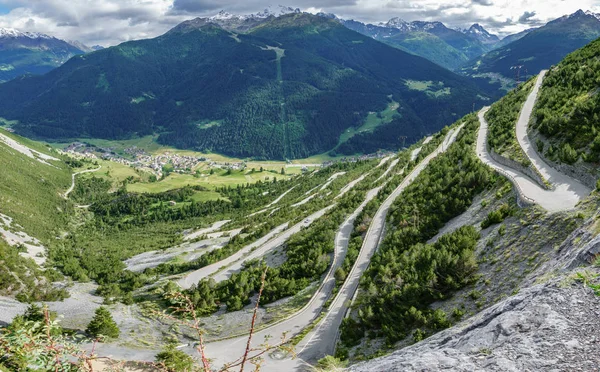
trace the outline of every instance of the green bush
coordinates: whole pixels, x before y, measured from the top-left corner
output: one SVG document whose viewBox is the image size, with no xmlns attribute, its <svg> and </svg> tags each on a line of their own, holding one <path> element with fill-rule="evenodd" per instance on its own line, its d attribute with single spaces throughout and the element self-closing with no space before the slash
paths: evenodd
<svg viewBox="0 0 600 372">
<path fill-rule="evenodd" d="M 87 333 L 95 337 L 101 337 L 103 336 L 111 338 L 119 338 L 120 331 L 116 323 L 113 319 L 111 313 L 103 305 L 96 310 L 94 317 L 89 324 L 86 330 Z"/>
<path fill-rule="evenodd" d="M 578 152 L 571 147 L 568 143 L 565 143 L 561 148 L 559 153 L 559 157 L 561 161 L 568 164 L 572 164 L 576 163 L 579 158 L 579 156 Z"/>
<path fill-rule="evenodd" d="M 156 362 L 163 365 L 166 369 L 167 372 L 189 372 L 193 371 L 194 365 L 194 360 L 188 355 L 184 352 L 176 349 L 174 344 L 168 344 L 163 351 L 156 355 Z"/>
<path fill-rule="evenodd" d="M 496 210 L 489 213 L 486 217 L 481 223 L 481 228 L 484 229 L 489 227 L 493 225 L 501 223 L 506 218 L 514 213 L 513 209 L 507 204 L 503 204 L 500 208 Z"/>
</svg>

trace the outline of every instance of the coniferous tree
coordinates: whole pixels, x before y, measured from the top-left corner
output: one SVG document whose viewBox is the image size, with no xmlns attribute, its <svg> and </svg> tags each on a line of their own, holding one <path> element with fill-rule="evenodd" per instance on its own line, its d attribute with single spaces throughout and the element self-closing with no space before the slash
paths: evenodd
<svg viewBox="0 0 600 372">
<path fill-rule="evenodd" d="M 112 338 L 119 338 L 120 331 L 110 312 L 105 307 L 101 306 L 96 311 L 94 317 L 87 327 L 86 332 L 96 337 L 100 336 L 104 336 Z"/>
</svg>

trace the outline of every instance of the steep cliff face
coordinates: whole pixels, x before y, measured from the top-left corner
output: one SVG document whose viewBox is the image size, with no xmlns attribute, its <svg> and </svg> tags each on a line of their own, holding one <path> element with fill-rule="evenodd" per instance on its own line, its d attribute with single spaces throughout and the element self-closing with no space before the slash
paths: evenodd
<svg viewBox="0 0 600 372">
<path fill-rule="evenodd" d="M 350 371 L 436 371 L 440 370 L 463 371 L 589 371 L 597 369 L 600 362 L 600 324 L 597 320 L 600 315 L 599 266 L 594 264 L 600 252 L 600 238 L 595 236 L 597 225 L 594 217 L 582 227 L 574 231 L 556 251 L 556 256 L 533 272 L 523 283 L 524 288 L 517 294 L 502 301 L 471 318 L 416 344 L 397 351 L 390 355 L 352 366 Z"/>
</svg>

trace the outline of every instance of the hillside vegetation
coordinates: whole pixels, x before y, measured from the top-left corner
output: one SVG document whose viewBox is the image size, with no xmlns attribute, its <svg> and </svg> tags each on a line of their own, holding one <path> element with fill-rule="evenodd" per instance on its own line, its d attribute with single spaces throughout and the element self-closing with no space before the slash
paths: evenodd
<svg viewBox="0 0 600 372">
<path fill-rule="evenodd" d="M 600 40 L 596 40 L 580 50 L 573 53 L 566 57 L 557 67 L 550 70 L 545 78 L 534 114 L 534 120 L 531 125 L 552 142 L 546 149 L 541 149 L 551 159 L 570 164 L 574 163 L 581 157 L 584 161 L 596 163 L 600 160 L 600 135 L 599 131 L 600 103 L 600 96 L 598 92 L 600 85 Z"/>
<path fill-rule="evenodd" d="M 2 164 L 2 177 L 0 177 L 0 228 L 2 237 L 6 234 L 25 234 L 30 238 L 20 239 L 24 242 L 37 245 L 46 244 L 64 232 L 69 220 L 67 213 L 73 208 L 59 195 L 70 186 L 71 179 L 69 166 L 62 162 L 52 162 L 52 165 L 42 163 L 15 150 L 0 140 L 0 164 Z M 26 256 L 27 248 L 20 243 L 11 247 L 4 239 L 0 239 L 0 295 L 14 296 L 24 301 L 61 299 L 67 296 L 65 291 L 52 288 L 51 282 L 63 277 L 52 269 L 41 270 L 31 257 Z M 48 153 L 48 148 L 1 130 L 0 134 L 13 138 L 43 153 Z M 30 237 L 35 237 L 42 242 L 35 242 Z"/>
<path fill-rule="evenodd" d="M 450 324 L 445 313 L 432 309 L 428 306 L 435 301 L 450 297 L 453 292 L 469 283 L 478 269 L 473 255 L 480 234 L 470 226 L 465 227 L 445 236 L 434 244 L 426 244 L 450 219 L 461 214 L 470 206 L 474 197 L 495 182 L 495 175 L 478 160 L 471 147 L 475 140 L 479 123 L 473 115 L 466 118 L 467 122 L 456 143 L 452 145 L 447 153 L 432 161 L 428 168 L 405 190 L 393 205 L 388 220 L 389 229 L 380 249 L 372 259 L 370 267 L 361 281 L 362 292 L 358 300 L 359 322 L 349 319 L 345 322 L 342 331 L 342 341 L 348 346 L 352 346 L 361 339 L 366 331 L 379 331 L 390 343 L 406 338 L 414 328 L 437 330 L 445 328 Z"/>
<path fill-rule="evenodd" d="M 397 118 L 373 131 L 355 136 L 335 150 L 344 154 L 398 148 L 398 136 L 407 136 L 407 143 L 414 143 L 425 134 L 434 132 L 472 109 L 473 102 L 482 106 L 485 95 L 466 78 L 454 74 L 424 59 L 393 48 L 350 30 L 334 21 L 307 14 L 291 14 L 272 19 L 244 34 L 236 35 L 209 23 L 176 28 L 155 39 L 134 41 L 72 59 L 47 75 L 22 78 L 0 85 L 0 116 L 20 121 L 14 127 L 21 133 L 38 137 L 61 139 L 87 137 L 123 139 L 160 132 L 160 143 L 204 151 L 208 150 L 235 156 L 278 159 L 302 158 L 333 149 L 346 129 L 362 127 L 370 112 L 383 112 L 391 101 L 399 102 Z M 403 83 L 409 80 L 440 82 L 449 94 L 435 96 L 409 88 Z"/>
<path fill-rule="evenodd" d="M 486 115 L 486 119 L 489 125 L 489 133 L 488 142 L 490 149 L 503 156 L 518 162 L 527 167 L 528 160 L 517 140 L 515 127 L 522 108 L 526 100 L 534 85 L 535 79 L 530 80 L 511 91 L 501 100 L 493 104 Z"/>
</svg>

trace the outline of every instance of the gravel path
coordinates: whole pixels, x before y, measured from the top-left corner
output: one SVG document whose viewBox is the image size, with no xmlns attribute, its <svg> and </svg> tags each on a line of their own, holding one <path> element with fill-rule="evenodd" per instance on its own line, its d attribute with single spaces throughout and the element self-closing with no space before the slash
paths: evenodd
<svg viewBox="0 0 600 372">
<path fill-rule="evenodd" d="M 206 234 L 216 231 L 220 229 L 228 223 L 231 221 L 229 220 L 221 220 L 223 221 L 218 221 L 214 223 L 211 227 L 201 229 L 194 232 L 186 235 L 184 236 L 184 240 L 191 240 Z"/>
<path fill-rule="evenodd" d="M 220 261 L 187 274 L 176 283 L 183 289 L 188 289 L 199 282 L 200 280 L 209 276 L 221 270 L 221 268 L 229 265 L 237 261 L 253 250 L 265 244 L 279 234 L 287 229 L 289 223 L 285 223 L 275 228 L 263 237 L 243 248 L 234 254 Z"/>
<path fill-rule="evenodd" d="M 98 168 L 90 170 L 86 170 L 74 173 L 73 175 L 72 173 L 72 184 L 68 190 L 64 193 L 64 198 L 66 199 L 74 189 L 75 185 L 75 180 L 76 176 L 81 174 L 95 172 L 99 171 L 102 167 L 101 164 Z"/>
</svg>

